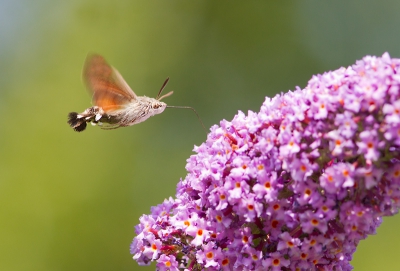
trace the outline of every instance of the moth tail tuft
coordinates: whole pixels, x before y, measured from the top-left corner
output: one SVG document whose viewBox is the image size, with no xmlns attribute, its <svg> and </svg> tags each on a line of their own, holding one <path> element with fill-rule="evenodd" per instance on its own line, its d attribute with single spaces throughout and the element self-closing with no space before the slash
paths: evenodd
<svg viewBox="0 0 400 271">
<path fill-rule="evenodd" d="M 70 112 L 68 115 L 68 124 L 75 130 L 73 131 L 79 132 L 84 131 L 87 125 L 85 118 L 81 117 L 78 116 L 80 115 L 76 112 Z"/>
</svg>

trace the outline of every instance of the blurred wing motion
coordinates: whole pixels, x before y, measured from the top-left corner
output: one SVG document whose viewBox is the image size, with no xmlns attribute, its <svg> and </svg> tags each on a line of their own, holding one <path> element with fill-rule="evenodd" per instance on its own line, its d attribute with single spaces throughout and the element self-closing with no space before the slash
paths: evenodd
<svg viewBox="0 0 400 271">
<path fill-rule="evenodd" d="M 104 58 L 98 55 L 89 55 L 86 60 L 83 71 L 83 78 L 88 88 L 93 94 L 92 100 L 95 105 L 102 108 L 106 113 L 120 108 L 124 105 L 138 98 L 135 94 L 124 80 L 117 70 L 110 66 L 104 59 Z"/>
</svg>

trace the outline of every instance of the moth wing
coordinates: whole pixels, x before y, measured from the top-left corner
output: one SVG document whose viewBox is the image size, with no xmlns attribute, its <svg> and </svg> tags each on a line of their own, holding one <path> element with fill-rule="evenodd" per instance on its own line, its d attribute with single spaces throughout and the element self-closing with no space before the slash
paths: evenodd
<svg viewBox="0 0 400 271">
<path fill-rule="evenodd" d="M 92 102 L 96 105 L 100 107 L 106 112 L 117 110 L 133 100 L 137 99 L 136 95 L 125 81 L 118 71 L 109 65 L 101 55 L 89 55 L 86 60 L 83 70 L 83 77 L 87 87 L 92 94 Z"/>
</svg>

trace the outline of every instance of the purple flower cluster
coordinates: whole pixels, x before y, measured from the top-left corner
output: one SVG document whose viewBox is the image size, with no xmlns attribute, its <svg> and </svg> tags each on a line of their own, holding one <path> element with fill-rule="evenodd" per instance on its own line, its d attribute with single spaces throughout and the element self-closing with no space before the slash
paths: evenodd
<svg viewBox="0 0 400 271">
<path fill-rule="evenodd" d="M 359 241 L 374 233 L 382 221 L 382 217 L 396 214 L 400 205 L 400 59 L 392 59 L 386 52 L 381 58 L 367 56 L 350 67 L 314 76 L 309 82 L 307 87 L 266 99 L 259 113 L 249 112 L 247 116 L 240 111 L 231 122 L 224 120 L 218 125 L 213 126 L 206 142 L 193 150 L 198 153 L 190 157 L 186 168 L 189 173 L 178 185 L 176 199 L 170 199 L 151 209 L 151 214 L 141 216 L 131 248 L 132 257 L 141 265 L 156 261 L 159 270 L 351 270 L 350 261 Z"/>
</svg>

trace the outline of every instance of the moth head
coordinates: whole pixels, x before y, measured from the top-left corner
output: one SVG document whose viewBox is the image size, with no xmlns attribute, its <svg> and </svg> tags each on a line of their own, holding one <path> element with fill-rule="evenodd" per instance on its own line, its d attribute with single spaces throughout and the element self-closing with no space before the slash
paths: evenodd
<svg viewBox="0 0 400 271">
<path fill-rule="evenodd" d="M 154 112 L 153 116 L 154 115 L 159 114 L 163 112 L 167 106 L 167 104 L 158 100 L 154 100 L 151 104 L 152 112 Z"/>
</svg>

